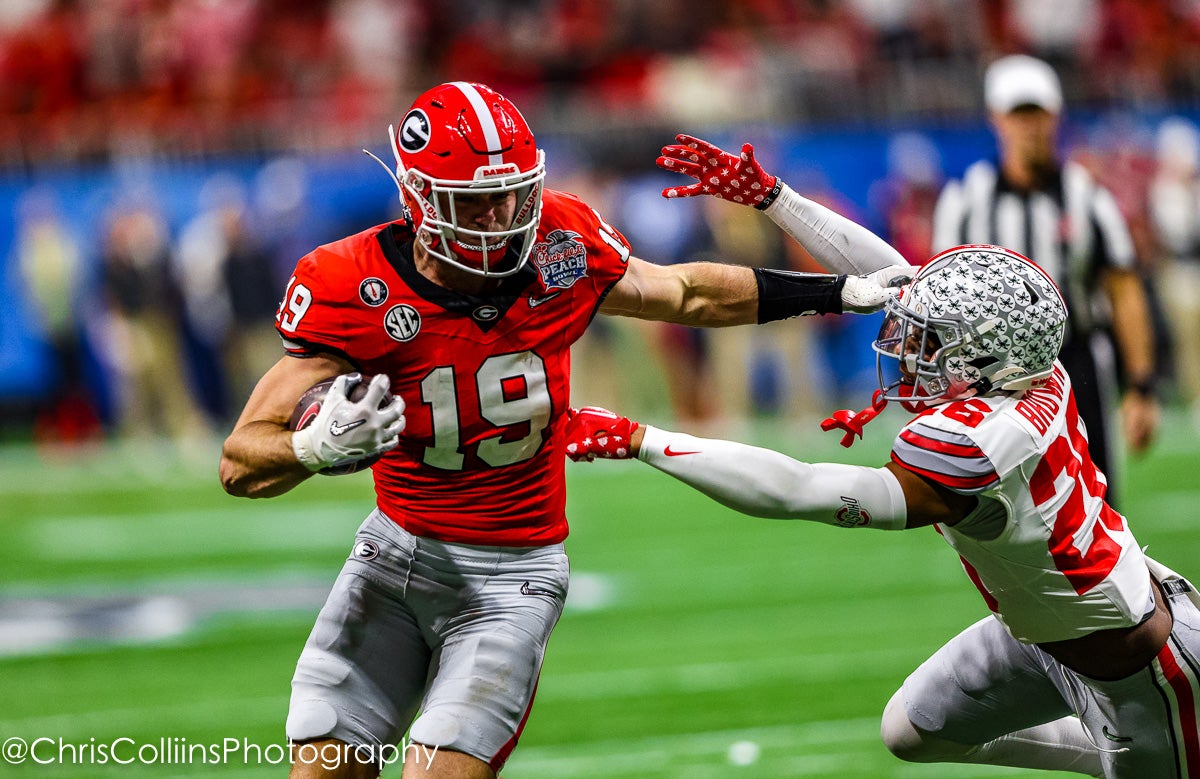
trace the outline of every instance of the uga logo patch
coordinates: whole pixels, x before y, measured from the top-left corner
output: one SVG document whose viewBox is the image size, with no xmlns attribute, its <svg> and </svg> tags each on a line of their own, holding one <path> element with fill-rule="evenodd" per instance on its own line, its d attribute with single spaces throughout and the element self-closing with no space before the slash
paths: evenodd
<svg viewBox="0 0 1200 779">
<path fill-rule="evenodd" d="M 389 294 L 388 287 L 384 281 L 375 277 L 370 277 L 362 281 L 359 288 L 360 299 L 368 306 L 376 307 L 383 304 L 386 300 Z"/>
<path fill-rule="evenodd" d="M 566 230 L 555 230 L 546 235 L 546 241 L 537 243 L 534 247 L 531 256 L 532 262 L 539 271 L 545 290 L 570 288 L 575 282 L 587 275 L 587 261 L 586 250 L 578 233 Z"/>
<path fill-rule="evenodd" d="M 384 326 L 387 333 L 392 339 L 401 342 L 406 342 L 412 339 L 419 333 L 421 322 L 420 314 L 416 309 L 407 304 L 397 304 L 387 311 L 384 320 Z"/>
<path fill-rule="evenodd" d="M 420 109 L 413 109 L 405 116 L 397 133 L 397 144 L 406 151 L 412 153 L 419 152 L 427 146 L 430 140 L 431 132 L 431 124 L 425 112 Z"/>
<path fill-rule="evenodd" d="M 376 558 L 379 553 L 378 546 L 373 542 L 366 540 L 358 541 L 353 550 L 353 556 L 362 560 L 370 560 Z"/>
</svg>

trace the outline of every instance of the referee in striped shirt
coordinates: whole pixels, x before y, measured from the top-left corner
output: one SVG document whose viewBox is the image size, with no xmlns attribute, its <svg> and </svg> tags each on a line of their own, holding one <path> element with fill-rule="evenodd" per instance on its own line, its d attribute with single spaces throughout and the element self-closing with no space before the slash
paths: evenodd
<svg viewBox="0 0 1200 779">
<path fill-rule="evenodd" d="M 1080 414 L 1086 425 L 1093 459 L 1108 479 L 1110 502 L 1115 495 L 1111 404 L 1118 395 L 1118 366 L 1122 380 L 1121 413 L 1126 443 L 1131 451 L 1140 452 L 1150 444 L 1157 426 L 1159 410 L 1155 395 L 1153 330 L 1143 285 L 1134 270 L 1135 252 L 1128 228 L 1110 192 L 1098 184 L 1081 165 L 1058 159 L 1057 134 L 1063 103 L 1058 77 L 1047 63 L 1029 56 L 1013 55 L 996 60 L 986 71 L 984 89 L 990 121 L 999 143 L 999 163 L 984 159 L 971 165 L 960 180 L 949 182 L 941 193 L 934 214 L 933 247 L 936 252 L 962 244 L 989 243 L 1006 247 L 1032 258 L 1056 280 L 1066 300 L 1070 317 L 1061 359 L 1073 380 Z"/>
</svg>

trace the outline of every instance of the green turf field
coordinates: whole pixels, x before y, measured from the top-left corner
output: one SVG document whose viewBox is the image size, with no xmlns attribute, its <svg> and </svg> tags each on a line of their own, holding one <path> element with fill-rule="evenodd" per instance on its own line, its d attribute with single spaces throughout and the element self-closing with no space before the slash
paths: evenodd
<svg viewBox="0 0 1200 779">
<path fill-rule="evenodd" d="M 907 672 L 985 610 L 950 551 L 932 530 L 890 534 L 740 518 L 639 463 L 569 465 L 573 532 L 568 544 L 575 576 L 571 603 L 551 642 L 534 713 L 504 777 L 929 777 L 1024 776 L 1007 768 L 907 766 L 891 758 L 877 740 L 877 714 Z M 278 500 L 254 502 L 225 497 L 215 480 L 216 449 L 182 461 L 170 453 L 112 449 L 82 457 L 46 459 L 28 448 L 0 451 L 0 738 L 42 739 L 39 758 L 56 758 L 58 741 L 96 749 L 120 739 L 118 756 L 127 759 L 142 749 L 178 755 L 191 744 L 193 764 L 131 765 L 43 765 L 0 766 L 0 776 L 277 777 L 287 774 L 277 761 L 292 667 L 316 611 L 372 498 L 368 477 L 317 478 Z M 1169 424 L 1155 454 L 1130 465 L 1126 509 L 1141 542 L 1167 564 L 1199 577 L 1200 440 L 1186 423 Z M 810 459 L 843 456 L 832 436 L 791 438 L 764 425 L 757 439 Z M 890 432 L 884 420 L 850 456 L 860 462 L 882 462 Z M 239 746 L 224 765 L 200 764 L 196 747 L 225 746 L 227 738 Z M 244 759 L 243 741 L 263 750 L 262 764 Z"/>
</svg>

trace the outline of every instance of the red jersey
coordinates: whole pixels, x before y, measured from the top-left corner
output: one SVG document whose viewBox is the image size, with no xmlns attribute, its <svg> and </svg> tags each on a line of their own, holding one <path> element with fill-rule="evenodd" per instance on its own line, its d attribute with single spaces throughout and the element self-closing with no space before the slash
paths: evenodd
<svg viewBox="0 0 1200 779">
<path fill-rule="evenodd" d="M 447 541 L 481 545 L 530 546 L 557 543 L 566 537 L 563 435 L 569 398 L 569 346 L 582 335 L 609 290 L 624 275 L 629 254 L 628 241 L 573 195 L 546 190 L 536 243 L 527 266 L 480 297 L 441 288 L 417 272 L 412 257 L 413 230 L 407 222 L 386 223 L 318 248 L 300 260 L 280 306 L 276 324 L 290 354 L 301 356 L 324 352 L 342 355 L 364 374 L 386 373 L 406 406 L 406 428 L 397 447 L 372 467 L 379 509 L 411 533 Z"/>
</svg>

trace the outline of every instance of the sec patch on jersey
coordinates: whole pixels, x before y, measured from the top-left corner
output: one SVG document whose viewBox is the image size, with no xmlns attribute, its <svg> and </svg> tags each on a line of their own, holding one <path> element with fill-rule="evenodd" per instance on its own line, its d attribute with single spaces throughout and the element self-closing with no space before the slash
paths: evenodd
<svg viewBox="0 0 1200 779">
<path fill-rule="evenodd" d="M 320 411 L 323 402 L 336 377 L 332 377 L 315 384 L 303 393 L 294 408 L 289 421 L 289 429 L 294 431 L 303 429 L 311 425 Z M 368 468 L 380 459 L 384 453 L 379 453 L 356 461 L 323 469 L 317 472 L 326 475 L 345 475 L 358 472 Z M 373 376 L 361 375 L 352 386 L 348 394 L 349 399 L 356 402 L 363 399 Z M 382 408 L 392 401 L 393 397 L 391 393 L 385 393 L 378 406 Z"/>
</svg>

